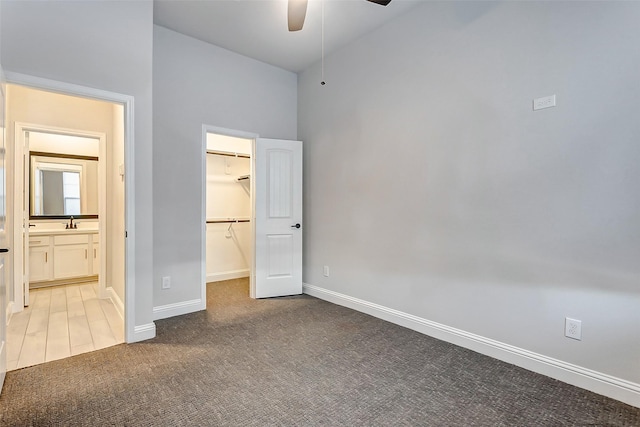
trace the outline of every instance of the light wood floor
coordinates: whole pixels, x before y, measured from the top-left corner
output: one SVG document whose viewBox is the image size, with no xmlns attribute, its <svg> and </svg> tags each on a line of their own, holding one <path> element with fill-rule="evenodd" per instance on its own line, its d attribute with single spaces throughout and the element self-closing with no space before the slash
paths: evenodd
<svg viewBox="0 0 640 427">
<path fill-rule="evenodd" d="M 124 323 L 110 299 L 98 299 L 97 294 L 97 283 L 88 283 L 36 289 L 30 291 L 30 305 L 21 312 L 13 314 L 7 329 L 7 370 L 13 370 L 108 347 L 124 342 Z"/>
</svg>

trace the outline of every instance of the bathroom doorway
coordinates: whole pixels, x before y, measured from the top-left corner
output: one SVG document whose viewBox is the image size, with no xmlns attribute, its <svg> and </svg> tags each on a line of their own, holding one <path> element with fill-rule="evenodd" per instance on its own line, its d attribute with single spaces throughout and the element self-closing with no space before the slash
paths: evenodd
<svg viewBox="0 0 640 427">
<path fill-rule="evenodd" d="M 20 368 L 114 345 L 125 341 L 125 269 L 126 265 L 124 164 L 125 160 L 125 108 L 123 104 L 58 93 L 9 83 L 7 102 L 8 141 L 12 147 L 12 182 L 7 183 L 12 189 L 14 262 L 13 266 L 14 288 L 10 290 L 12 303 L 8 338 L 8 369 Z"/>
</svg>

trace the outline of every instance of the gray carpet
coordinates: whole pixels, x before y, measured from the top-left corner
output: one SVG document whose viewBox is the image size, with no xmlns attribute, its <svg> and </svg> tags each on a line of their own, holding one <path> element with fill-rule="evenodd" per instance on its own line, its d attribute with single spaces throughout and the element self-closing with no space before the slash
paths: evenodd
<svg viewBox="0 0 640 427">
<path fill-rule="evenodd" d="M 374 318 L 307 296 L 251 301 L 245 280 L 235 280 L 208 285 L 208 310 L 157 322 L 157 338 L 146 342 L 115 347 L 8 373 L 0 402 L 0 424 L 10 426 L 70 426 L 74 425 L 161 426 L 186 425 L 245 426 L 640 426 L 640 410 Z"/>
</svg>

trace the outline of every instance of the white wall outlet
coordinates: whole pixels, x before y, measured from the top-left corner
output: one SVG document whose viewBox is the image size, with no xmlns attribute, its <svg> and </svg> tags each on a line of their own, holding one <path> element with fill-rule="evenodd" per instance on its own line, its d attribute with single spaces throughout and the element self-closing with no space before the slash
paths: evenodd
<svg viewBox="0 0 640 427">
<path fill-rule="evenodd" d="M 171 285 L 171 280 L 170 276 L 165 276 L 163 277 L 162 278 L 162 289 L 170 289 Z"/>
<path fill-rule="evenodd" d="M 325 265 L 323 268 L 323 274 L 325 277 L 329 277 L 330 273 L 329 272 L 329 266 Z"/>
<path fill-rule="evenodd" d="M 565 336 L 572 339 L 581 340 L 581 322 L 582 321 L 566 317 L 565 320 Z"/>
<path fill-rule="evenodd" d="M 539 98 L 533 100 L 533 111 L 552 107 L 556 107 L 556 94 L 548 96 Z"/>
</svg>

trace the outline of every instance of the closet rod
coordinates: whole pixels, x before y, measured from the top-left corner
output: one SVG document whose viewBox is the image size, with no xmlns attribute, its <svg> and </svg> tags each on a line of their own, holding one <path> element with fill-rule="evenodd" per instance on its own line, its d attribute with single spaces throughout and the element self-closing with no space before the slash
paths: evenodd
<svg viewBox="0 0 640 427">
<path fill-rule="evenodd" d="M 250 158 L 250 155 L 238 153 L 227 152 L 212 150 L 206 150 L 207 154 L 219 155 L 233 157 L 246 158 Z"/>
<path fill-rule="evenodd" d="M 207 220 L 206 222 L 207 224 L 218 223 L 243 223 L 250 222 L 250 220 L 248 219 L 230 219 L 228 220 Z"/>
</svg>

